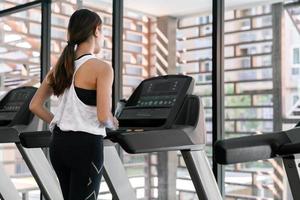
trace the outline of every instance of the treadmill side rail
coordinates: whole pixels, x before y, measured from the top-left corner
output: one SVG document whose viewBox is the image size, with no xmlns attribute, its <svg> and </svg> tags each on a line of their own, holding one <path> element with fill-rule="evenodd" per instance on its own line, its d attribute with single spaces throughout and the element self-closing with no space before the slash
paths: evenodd
<svg viewBox="0 0 300 200">
<path fill-rule="evenodd" d="M 222 200 L 222 197 L 219 190 L 215 179 L 210 166 L 208 159 L 204 150 L 194 151 L 186 150 L 182 150 L 181 153 L 183 157 L 185 162 L 191 178 L 195 187 L 197 195 L 200 200 Z"/>
<path fill-rule="evenodd" d="M 0 199 L 7 200 L 20 200 L 21 198 L 18 194 L 18 192 L 14 186 L 10 179 L 6 174 L 2 164 L 0 161 L 0 189 L 1 187 L 0 195 Z"/>
<path fill-rule="evenodd" d="M 135 192 L 134 191 L 127 177 L 127 175 L 115 147 L 115 145 L 105 145 L 104 152 L 104 168 L 103 175 L 107 184 L 108 184 L 110 190 L 112 194 L 114 200 L 136 200 Z"/>
<path fill-rule="evenodd" d="M 48 160 L 46 158 L 42 150 L 43 149 L 37 148 L 29 149 L 22 147 L 20 143 L 16 144 L 16 145 L 23 158 L 39 186 L 42 193 L 45 197 L 48 200 L 64 200 L 62 194 L 56 175 Z"/>
</svg>

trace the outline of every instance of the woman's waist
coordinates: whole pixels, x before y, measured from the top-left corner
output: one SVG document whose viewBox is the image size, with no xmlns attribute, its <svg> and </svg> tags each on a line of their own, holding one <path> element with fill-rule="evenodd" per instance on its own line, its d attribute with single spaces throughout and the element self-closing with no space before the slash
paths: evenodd
<svg viewBox="0 0 300 200">
<path fill-rule="evenodd" d="M 61 130 L 61 128 L 57 125 L 56 124 L 53 131 L 53 135 L 56 137 L 66 137 L 81 138 L 102 139 L 104 138 L 104 136 L 100 134 L 96 134 L 82 130 Z"/>
<path fill-rule="evenodd" d="M 80 131 L 65 131 L 61 130 L 58 126 L 55 126 L 53 133 L 53 136 L 51 144 L 51 148 L 56 147 L 60 147 L 63 149 L 68 150 L 72 149 L 89 148 L 87 149 L 93 148 L 91 149 L 96 148 L 103 147 L 103 139 L 104 139 L 102 135 L 94 135 L 86 132 Z"/>
</svg>

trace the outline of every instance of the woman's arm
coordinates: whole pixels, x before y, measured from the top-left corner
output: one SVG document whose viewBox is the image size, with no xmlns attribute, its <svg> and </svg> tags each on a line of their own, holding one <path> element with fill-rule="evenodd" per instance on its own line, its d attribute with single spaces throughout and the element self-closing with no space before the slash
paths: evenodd
<svg viewBox="0 0 300 200">
<path fill-rule="evenodd" d="M 102 63 L 98 63 L 97 82 L 97 114 L 100 124 L 104 125 L 109 128 L 108 124 L 106 123 L 113 123 L 110 125 L 113 125 L 116 129 L 118 126 L 118 121 L 113 116 L 111 112 L 111 104 L 112 100 L 111 97 L 112 93 L 113 75 L 113 70 L 111 66 L 105 63 L 101 62 Z"/>
<path fill-rule="evenodd" d="M 53 114 L 47 109 L 46 109 L 44 105 L 46 100 L 53 94 L 52 88 L 48 85 L 47 81 L 49 73 L 48 74 L 35 94 L 30 103 L 29 108 L 32 112 L 44 121 L 46 121 L 49 125 L 53 118 Z"/>
</svg>

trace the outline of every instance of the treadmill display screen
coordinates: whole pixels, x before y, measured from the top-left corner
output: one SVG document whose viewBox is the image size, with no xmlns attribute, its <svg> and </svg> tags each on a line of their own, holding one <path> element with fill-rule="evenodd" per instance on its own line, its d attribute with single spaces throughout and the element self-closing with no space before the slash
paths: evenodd
<svg viewBox="0 0 300 200">
<path fill-rule="evenodd" d="M 156 80 L 155 82 L 151 81 L 145 82 L 143 86 L 142 91 L 139 97 L 135 102 L 136 103 L 132 106 L 143 107 L 169 107 L 173 106 L 183 86 L 184 82 L 184 80 L 176 79 L 165 80 L 161 79 L 163 80 Z"/>
<path fill-rule="evenodd" d="M 9 95 L 8 93 L 8 97 L 7 97 L 5 102 L 2 102 L 2 104 L 0 104 L 0 112 L 17 112 L 23 104 L 29 97 L 29 92 L 27 91 L 12 91 Z"/>
<path fill-rule="evenodd" d="M 11 123 L 27 124 L 31 121 L 31 117 L 33 117 L 29 110 L 28 105 L 36 90 L 36 88 L 32 87 L 23 87 L 21 88 L 17 88 L 10 91 L 1 99 L 0 104 L 0 126 L 6 126 L 10 124 Z M 17 114 L 20 113 L 19 115 Z"/>
</svg>

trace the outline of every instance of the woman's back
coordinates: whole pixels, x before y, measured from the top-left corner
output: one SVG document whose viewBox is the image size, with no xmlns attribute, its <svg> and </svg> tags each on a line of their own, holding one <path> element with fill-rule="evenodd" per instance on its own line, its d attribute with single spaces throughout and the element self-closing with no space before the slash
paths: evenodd
<svg viewBox="0 0 300 200">
<path fill-rule="evenodd" d="M 95 106 L 96 106 L 97 102 L 96 103 L 97 96 L 96 98 L 97 93 L 96 88 L 97 90 L 97 77 L 102 75 L 101 74 L 101 68 L 111 67 L 107 64 L 107 63 L 98 59 L 94 58 L 95 59 L 90 59 L 88 60 L 79 67 L 76 72 L 74 79 L 74 84 L 75 90 L 77 95 L 81 101 L 88 105 Z M 83 54 L 76 59 L 75 62 L 87 56 L 92 55 L 90 54 Z"/>
<path fill-rule="evenodd" d="M 95 63 L 92 61 L 97 58 L 93 58 L 88 60 L 79 67 L 75 73 L 75 78 L 74 76 L 75 81 L 74 82 L 76 87 L 88 90 L 96 90 L 97 86 L 96 87 L 97 81 L 97 74 L 95 73 L 96 69 Z M 92 54 L 85 54 L 83 55 L 78 57 L 75 61 L 76 62 L 83 58 L 87 56 L 89 56 Z"/>
<path fill-rule="evenodd" d="M 97 100 L 97 81 L 99 78 L 99 74 L 101 74 L 101 68 L 104 68 L 104 62 L 99 60 L 94 56 L 90 54 L 81 57 L 75 61 L 75 66 L 72 82 L 70 87 L 66 89 L 60 98 L 56 113 L 50 125 L 50 129 L 53 130 L 56 125 L 62 130 L 67 131 L 80 131 L 92 134 L 106 136 L 105 128 L 100 126 L 97 115 L 96 98 Z M 88 93 L 91 95 L 89 99 L 87 99 L 95 105 L 91 105 L 85 101 L 85 94 L 81 93 Z M 91 93 L 95 93 L 94 97 Z"/>
</svg>

